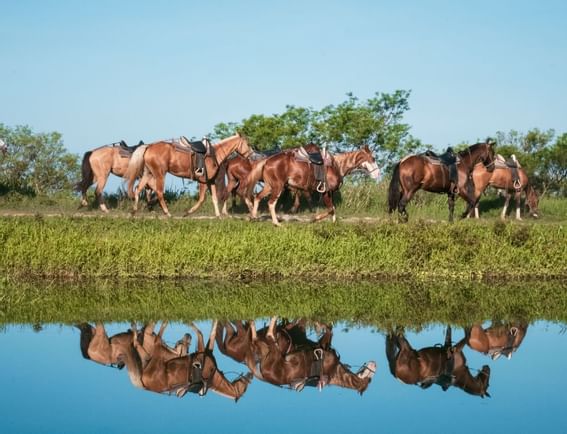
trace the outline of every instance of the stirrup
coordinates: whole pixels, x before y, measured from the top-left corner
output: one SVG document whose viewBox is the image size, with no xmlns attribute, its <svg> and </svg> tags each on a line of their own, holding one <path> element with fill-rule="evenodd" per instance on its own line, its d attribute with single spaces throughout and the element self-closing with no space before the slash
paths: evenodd
<svg viewBox="0 0 567 434">
<path fill-rule="evenodd" d="M 326 183 L 321 181 L 317 186 L 316 189 L 316 191 L 322 194 L 326 192 Z"/>
<path fill-rule="evenodd" d="M 199 176 L 203 176 L 204 174 L 204 168 L 199 168 L 194 171 L 195 175 Z"/>
<path fill-rule="evenodd" d="M 513 184 L 514 188 L 517 192 L 521 190 L 521 182 L 518 178 L 517 180 L 515 180 Z"/>
</svg>

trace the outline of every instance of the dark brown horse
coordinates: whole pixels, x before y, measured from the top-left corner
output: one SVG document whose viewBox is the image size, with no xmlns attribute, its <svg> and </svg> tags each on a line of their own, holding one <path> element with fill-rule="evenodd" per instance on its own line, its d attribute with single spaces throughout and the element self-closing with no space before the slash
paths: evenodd
<svg viewBox="0 0 567 434">
<path fill-rule="evenodd" d="M 512 355 L 519 347 L 525 338 L 528 328 L 528 324 L 524 322 L 513 322 L 505 324 L 494 323 L 489 327 L 485 329 L 479 324 L 475 324 L 471 327 L 465 329 L 465 341 L 468 346 L 477 351 L 490 356 L 494 360 L 498 359 L 502 355 L 510 359 Z"/>
<path fill-rule="evenodd" d="M 213 352 L 217 325 L 216 321 L 212 324 L 211 334 L 207 346 L 205 347 L 202 334 L 194 325 L 190 325 L 196 333 L 198 338 L 197 351 L 193 353 L 179 357 L 169 358 L 165 346 L 159 344 L 160 336 L 151 354 L 147 365 L 143 370 L 141 381 L 144 389 L 155 392 L 173 394 L 179 397 L 183 396 L 188 392 L 196 393 L 203 397 L 209 390 L 237 401 L 246 391 L 251 379 L 251 375 L 241 376 L 231 383 L 218 368 Z"/>
<path fill-rule="evenodd" d="M 256 219 L 260 200 L 269 195 L 268 205 L 274 226 L 281 226 L 275 212 L 278 199 L 286 187 L 297 190 L 312 192 L 317 190 L 318 186 L 310 163 L 298 159 L 295 152 L 287 151 L 260 161 L 249 174 L 246 181 L 248 190 L 247 195 L 252 198 L 253 188 L 259 180 L 264 180 L 264 187 L 254 198 L 254 205 L 251 215 L 251 219 Z M 369 148 L 366 146 L 356 151 L 333 155 L 328 152 L 325 159 L 326 187 L 322 194 L 323 200 L 328 210 L 315 216 L 313 220 L 318 221 L 330 216 L 336 222 L 336 215 L 333 200 L 333 193 L 339 189 L 345 176 L 356 169 L 362 169 L 375 178 L 379 178 L 379 171 L 374 158 Z"/>
<path fill-rule="evenodd" d="M 407 221 L 408 216 L 406 206 L 416 192 L 420 189 L 430 192 L 439 193 L 446 193 L 448 197 L 449 221 L 453 221 L 455 197 L 456 192 L 453 188 L 448 167 L 443 164 L 435 164 L 424 154 L 407 156 L 395 165 L 389 188 L 388 200 L 390 214 L 397 209 L 403 221 Z M 487 139 L 487 142 L 473 145 L 457 154 L 458 191 L 471 207 L 474 207 L 474 187 L 470 175 L 474 167 L 478 162 L 482 162 L 489 171 L 493 169 L 494 153 L 493 142 Z"/>
<path fill-rule="evenodd" d="M 477 164 L 474 168 L 472 174 L 474 185 L 475 206 L 474 207 L 475 217 L 479 219 L 479 212 L 478 205 L 482 194 L 488 186 L 504 190 L 506 198 L 504 207 L 501 214 L 501 220 L 505 219 L 508 206 L 512 195 L 514 195 L 516 206 L 516 219 L 521 220 L 520 209 L 522 192 L 526 194 L 526 207 L 532 217 L 538 218 L 540 214 L 538 208 L 539 199 L 537 194 L 533 187 L 529 182 L 528 176 L 523 168 L 518 168 L 518 173 L 519 181 L 518 185 L 514 185 L 514 182 L 511 169 L 503 165 L 496 164 L 492 172 L 487 170 L 485 166 L 481 164 Z M 473 210 L 468 207 L 462 216 L 471 216 Z"/>
<path fill-rule="evenodd" d="M 80 192 L 82 196 L 81 201 L 81 207 L 88 206 L 87 193 L 88 188 L 95 183 L 97 184 L 95 192 L 97 204 L 102 212 L 109 212 L 104 200 L 103 191 L 108 179 L 109 175 L 112 174 L 122 178 L 125 174 L 132 154 L 140 145 L 130 147 L 122 146 L 123 141 L 109 145 L 103 146 L 87 152 L 84 154 L 81 167 L 82 175 L 82 179 L 75 186 L 76 191 Z M 150 192 L 146 191 L 148 202 Z"/>
<path fill-rule="evenodd" d="M 304 321 L 287 322 L 277 325 L 277 318 L 273 317 L 268 327 L 257 331 L 253 320 L 247 325 L 236 322 L 236 331 L 231 324 L 224 324 L 227 333 L 219 348 L 226 354 L 238 361 L 245 363 L 256 377 L 271 384 L 279 386 L 287 386 L 299 392 L 307 385 L 321 389 L 327 385 L 335 385 L 356 390 L 361 394 L 366 390 L 376 369 L 375 362 L 369 362 L 356 373 L 351 372 L 348 366 L 343 364 L 335 350 L 331 347 L 332 331 L 329 326 L 324 326 L 324 331 L 317 342 L 307 339 Z"/>
<path fill-rule="evenodd" d="M 453 346 L 451 342 L 451 330 L 448 326 L 444 346 L 428 347 L 415 351 L 401 332 L 389 333 L 386 339 L 386 352 L 391 374 L 396 378 L 405 383 L 418 385 L 422 388 L 428 388 L 434 384 L 438 385 L 445 391 L 451 386 L 457 387 L 468 393 L 482 397 L 490 396 L 487 391 L 489 386 L 490 369 L 486 364 L 474 378 L 466 364 L 466 359 L 462 351 L 465 344 L 464 340 Z"/>
<path fill-rule="evenodd" d="M 131 159 L 124 177 L 128 182 L 128 194 L 134 201 L 133 213 L 137 211 L 139 193 L 148 185 L 155 191 L 162 210 L 167 216 L 171 216 L 164 199 L 165 177 L 166 173 L 170 173 L 176 176 L 195 180 L 208 186 L 211 192 L 215 215 L 220 216 L 218 205 L 215 180 L 219 167 L 228 157 L 231 153 L 236 152 L 244 156 L 248 156 L 253 152 L 248 143 L 247 139 L 239 134 L 237 134 L 212 145 L 214 152 L 205 154 L 205 170 L 203 174 L 198 174 L 194 165 L 193 154 L 187 150 L 180 149 L 170 142 L 157 142 L 150 145 L 143 146 L 136 150 Z M 187 213 L 195 212 L 202 204 L 204 200 L 204 193 L 198 201 Z M 143 170 L 143 175 L 136 189 L 134 189 L 134 182 L 141 175 Z"/>
</svg>

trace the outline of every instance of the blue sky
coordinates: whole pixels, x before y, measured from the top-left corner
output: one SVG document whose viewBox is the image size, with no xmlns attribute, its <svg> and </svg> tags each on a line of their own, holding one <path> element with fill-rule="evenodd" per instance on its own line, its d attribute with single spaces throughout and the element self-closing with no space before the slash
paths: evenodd
<svg viewBox="0 0 567 434">
<path fill-rule="evenodd" d="M 567 25 L 567 2 L 559 1 L 307 1 L 62 1 L 0 0 L 0 122 L 12 126 L 28 123 L 35 131 L 60 131 L 69 150 L 79 153 L 122 138 L 132 143 L 182 135 L 198 137 L 210 131 L 217 122 L 238 121 L 254 113 L 272 114 L 282 112 L 288 104 L 317 108 L 341 102 L 349 91 L 362 98 L 399 89 L 411 89 L 410 110 L 404 119 L 412 126 L 412 134 L 437 148 L 485 137 L 499 130 L 551 128 L 564 133 L 567 116 Z"/>
</svg>

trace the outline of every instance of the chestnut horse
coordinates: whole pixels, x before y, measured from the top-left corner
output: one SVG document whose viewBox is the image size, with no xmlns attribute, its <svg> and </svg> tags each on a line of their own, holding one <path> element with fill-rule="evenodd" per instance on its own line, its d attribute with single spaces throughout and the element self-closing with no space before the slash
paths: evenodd
<svg viewBox="0 0 567 434">
<path fill-rule="evenodd" d="M 261 178 L 264 182 L 264 187 L 254 198 L 254 204 L 251 215 L 251 219 L 256 219 L 260 200 L 269 195 L 268 205 L 274 226 L 281 226 L 276 215 L 276 204 L 286 185 L 291 189 L 312 192 L 316 191 L 317 187 L 311 164 L 297 159 L 292 151 L 287 151 L 260 161 L 249 174 L 246 181 L 248 198 L 252 198 L 253 188 Z M 333 155 L 328 153 L 329 164 L 325 163 L 327 187 L 322 194 L 323 200 L 328 210 L 315 216 L 313 221 L 319 221 L 331 215 L 334 223 L 337 219 L 333 202 L 333 193 L 339 189 L 345 176 L 356 169 L 362 169 L 375 178 L 379 179 L 379 170 L 374 157 L 367 145 L 356 151 Z"/>
<path fill-rule="evenodd" d="M 195 173 L 192 152 L 178 150 L 173 143 L 163 141 L 140 147 L 134 152 L 124 177 L 128 182 L 128 194 L 134 201 L 133 213 L 137 211 L 139 193 L 148 185 L 155 191 L 161 207 L 165 215 L 171 216 L 164 199 L 165 177 L 166 173 L 170 173 L 176 176 L 195 180 L 202 184 L 206 184 L 211 191 L 213 204 L 216 216 L 220 216 L 217 199 L 215 180 L 219 167 L 233 151 L 248 157 L 252 152 L 247 139 L 239 134 L 221 140 L 212 146 L 215 152 L 206 154 L 205 161 L 206 172 L 200 176 Z M 202 205 L 204 198 L 204 193 L 198 202 L 186 213 L 191 213 L 195 211 Z M 134 183 L 143 171 L 143 175 L 135 190 Z"/>
<path fill-rule="evenodd" d="M 521 220 L 520 209 L 522 192 L 525 192 L 526 200 L 526 207 L 529 211 L 530 215 L 535 218 L 539 218 L 539 212 L 538 208 L 539 200 L 537 193 L 529 182 L 528 176 L 523 168 L 518 168 L 519 185 L 515 187 L 511 169 L 504 167 L 500 167 L 496 166 L 492 172 L 488 171 L 485 166 L 481 164 L 477 164 L 474 168 L 472 174 L 474 185 L 474 191 L 475 203 L 474 207 L 475 217 L 479 219 L 479 212 L 478 205 L 482 194 L 488 186 L 504 190 L 506 198 L 504 207 L 501 214 L 501 220 L 505 219 L 508 206 L 512 195 L 514 195 L 516 206 L 516 219 Z M 468 206 L 462 217 L 471 216 L 473 209 Z"/>
<path fill-rule="evenodd" d="M 81 166 L 82 180 L 75 184 L 75 190 L 81 193 L 81 207 L 88 206 L 87 193 L 88 188 L 95 183 L 97 184 L 95 192 L 96 197 L 96 201 L 101 211 L 107 213 L 108 209 L 104 201 L 103 194 L 104 188 L 111 173 L 122 178 L 126 172 L 132 153 L 144 143 L 131 147 L 124 147 L 120 146 L 121 142 L 100 147 L 85 153 L 83 157 Z M 146 193 L 149 202 L 149 190 Z"/>
<path fill-rule="evenodd" d="M 362 394 L 367 388 L 374 374 L 376 367 L 375 362 L 368 362 L 356 373 L 351 372 L 348 366 L 340 362 L 339 356 L 331 346 L 332 331 L 330 326 L 323 326 L 324 332 L 316 343 L 307 338 L 304 321 L 277 324 L 277 318 L 273 316 L 268 327 L 257 331 L 253 320 L 246 325 L 241 322 L 235 322 L 236 331 L 231 323 L 225 323 L 226 337 L 217 336 L 217 341 L 222 352 L 235 360 L 246 364 L 257 378 L 277 386 L 287 386 L 296 391 L 301 391 L 306 385 L 321 388 L 327 385 L 335 385 L 356 390 Z"/>
<path fill-rule="evenodd" d="M 524 322 L 514 322 L 505 324 L 493 324 L 489 327 L 485 329 L 479 324 L 475 324 L 471 327 L 465 329 L 465 341 L 468 346 L 477 351 L 490 356 L 494 361 L 503 355 L 509 359 L 511 358 L 513 353 L 517 350 L 525 338 L 528 328 L 528 324 Z"/>
<path fill-rule="evenodd" d="M 432 164 L 426 156 L 422 154 L 407 156 L 395 165 L 389 188 L 388 200 L 390 213 L 397 209 L 403 221 L 407 221 L 408 217 L 406 206 L 416 192 L 420 189 L 430 192 L 439 193 L 448 193 L 449 222 L 453 221 L 455 197 L 455 191 L 452 191 L 448 167 L 442 164 Z M 493 141 L 488 141 L 484 143 L 478 143 L 458 153 L 457 161 L 458 183 L 458 191 L 471 207 L 474 207 L 473 185 L 470 176 L 475 164 L 481 161 L 490 172 L 493 168 L 494 156 Z"/>
<path fill-rule="evenodd" d="M 399 332 L 388 334 L 386 338 L 386 353 L 391 374 L 406 384 L 415 384 L 425 389 L 435 384 L 439 385 L 445 392 L 450 386 L 455 386 L 470 394 L 476 395 L 481 397 L 490 396 L 487 391 L 489 386 L 490 369 L 486 364 L 474 378 L 466 364 L 466 359 L 462 351 L 465 344 L 465 339 L 453 346 L 451 342 L 451 328 L 447 327 L 445 342 L 443 346 L 427 347 L 417 351 L 413 349 L 403 334 Z"/>
<path fill-rule="evenodd" d="M 173 393 L 180 398 L 188 392 L 198 393 L 202 397 L 210 390 L 237 401 L 246 391 L 251 379 L 250 375 L 240 377 L 230 382 L 218 368 L 213 352 L 216 332 L 217 332 L 217 321 L 213 321 L 211 332 L 207 347 L 205 347 L 202 333 L 195 326 L 191 324 L 198 337 L 197 351 L 188 355 L 172 358 L 168 358 L 163 345 L 155 345 L 147 365 L 144 369 L 141 379 L 143 386 L 146 390 L 162 393 Z"/>
</svg>

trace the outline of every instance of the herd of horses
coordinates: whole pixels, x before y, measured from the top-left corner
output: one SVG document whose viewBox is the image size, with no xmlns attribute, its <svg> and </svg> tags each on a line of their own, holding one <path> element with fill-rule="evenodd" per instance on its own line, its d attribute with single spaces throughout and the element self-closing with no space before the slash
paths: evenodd
<svg viewBox="0 0 567 434">
<path fill-rule="evenodd" d="M 204 202 L 207 189 L 211 194 L 215 216 L 227 215 L 227 198 L 239 196 L 248 208 L 251 219 L 258 219 L 258 208 L 262 199 L 268 198 L 268 207 L 273 224 L 281 225 L 276 213 L 277 202 L 286 188 L 295 196 L 295 202 L 292 211 L 297 211 L 301 194 L 309 200 L 312 194 L 319 192 L 327 210 L 314 216 L 315 221 L 331 217 L 334 222 L 337 216 L 332 196 L 340 189 L 345 176 L 355 171 L 360 171 L 378 180 L 381 172 L 371 151 L 367 145 L 353 152 L 333 153 L 312 143 L 303 146 L 274 153 L 262 154 L 254 151 L 247 138 L 238 133 L 213 144 L 207 140 L 190 142 L 185 137 L 130 147 L 123 142 L 106 145 L 85 153 L 82 162 L 82 180 L 75 186 L 82 195 L 81 206 L 88 206 L 87 189 L 96 182 L 96 199 L 101 211 L 108 212 L 103 196 L 103 191 L 110 173 L 123 178 L 127 183 L 127 193 L 134 201 L 133 212 L 138 211 L 140 195 L 145 191 L 148 202 L 154 192 L 165 215 L 171 216 L 164 197 L 165 177 L 167 173 L 186 179 L 197 181 L 199 185 L 199 200 L 186 214 L 194 213 Z M 538 217 L 538 196 L 529 181 L 524 169 L 519 165 L 511 167 L 494 153 L 494 141 L 486 140 L 457 153 L 451 162 L 430 152 L 405 157 L 395 165 L 388 193 L 388 204 L 390 213 L 397 211 L 403 220 L 407 220 L 406 206 L 418 189 L 438 193 L 444 193 L 448 195 L 449 221 L 453 220 L 455 199 L 458 195 L 465 200 L 467 207 L 462 217 L 479 217 L 478 206 L 481 195 L 489 185 L 502 190 L 506 193 L 506 202 L 502 215 L 504 219 L 511 196 L 516 198 L 516 218 L 520 219 L 520 204 L 522 193 L 526 194 L 526 206 L 532 216 Z M 262 183 L 261 190 L 256 193 L 257 183 Z"/>
<path fill-rule="evenodd" d="M 121 369 L 126 367 L 130 380 L 134 386 L 152 392 L 183 397 L 189 392 L 203 396 L 210 391 L 236 401 L 243 396 L 254 378 L 272 385 L 300 392 L 306 387 L 321 389 L 331 385 L 356 391 L 362 395 L 370 385 L 377 369 L 375 361 L 367 361 L 355 372 L 340 360 L 340 354 L 332 347 L 333 331 L 331 325 L 317 322 L 311 324 L 316 336 L 315 340 L 308 337 L 309 324 L 303 319 L 290 321 L 272 317 L 267 326 L 257 330 L 255 321 L 213 321 L 206 346 L 202 333 L 192 322 L 187 325 L 196 335 L 198 341 L 194 352 L 190 352 L 192 337 L 186 332 L 172 348 L 164 342 L 163 335 L 168 323 L 163 321 L 159 329 L 155 331 L 156 323 L 148 323 L 139 329 L 134 322 L 129 330 L 109 337 L 102 322 L 94 325 L 83 323 L 77 325 L 80 331 L 80 349 L 84 358 L 100 364 Z M 386 334 L 386 354 L 391 374 L 405 384 L 416 385 L 424 389 L 436 384 L 445 391 L 452 386 L 479 397 L 489 397 L 490 368 L 485 364 L 474 376 L 467 364 L 463 350 L 465 346 L 496 359 L 502 356 L 510 358 L 524 340 L 529 325 L 521 322 L 495 323 L 485 329 L 478 323 L 466 328 L 463 339 L 453 344 L 451 328 L 447 327 L 444 344 L 414 350 L 401 329 L 391 330 Z M 222 354 L 243 365 L 247 370 L 231 380 L 220 370 L 214 353 L 215 343 Z"/>
</svg>

